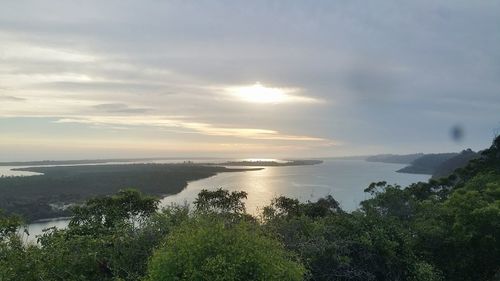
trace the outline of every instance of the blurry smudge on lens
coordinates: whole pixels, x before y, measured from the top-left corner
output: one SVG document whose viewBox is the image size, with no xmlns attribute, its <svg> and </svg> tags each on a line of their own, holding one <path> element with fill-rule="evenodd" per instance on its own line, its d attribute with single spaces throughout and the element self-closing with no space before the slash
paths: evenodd
<svg viewBox="0 0 500 281">
<path fill-rule="evenodd" d="M 462 126 L 458 125 L 454 125 L 451 129 L 450 134 L 453 141 L 458 142 L 462 141 L 462 140 L 464 136 L 464 130 Z"/>
</svg>

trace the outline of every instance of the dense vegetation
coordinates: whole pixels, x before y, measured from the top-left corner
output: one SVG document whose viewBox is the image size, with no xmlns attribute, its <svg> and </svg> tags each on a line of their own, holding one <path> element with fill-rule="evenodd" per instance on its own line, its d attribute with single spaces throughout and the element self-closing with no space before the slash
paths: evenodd
<svg viewBox="0 0 500 281">
<path fill-rule="evenodd" d="M 433 172 L 432 177 L 438 179 L 443 177 L 447 177 L 453 173 L 457 169 L 465 167 L 470 161 L 479 158 L 482 154 L 472 151 L 471 149 L 467 149 L 462 151 L 461 153 L 445 161 L 438 166 Z"/>
<path fill-rule="evenodd" d="M 446 178 L 413 184 L 405 188 L 381 182 L 371 184 L 365 191 L 373 195 L 370 199 L 363 201 L 356 212 L 345 213 L 334 198 L 327 197 L 314 202 L 302 203 L 294 199 L 279 196 L 256 218 L 245 213 L 245 192 L 201 191 L 192 209 L 185 206 L 173 206 L 157 213 L 157 200 L 133 190 L 124 190 L 113 196 L 95 198 L 74 209 L 74 217 L 66 230 L 49 229 L 38 240 L 39 246 L 24 245 L 16 231 L 20 222 L 14 217 L 2 215 L 0 221 L 0 280 L 144 280 L 151 281 L 174 280 L 346 280 L 353 281 L 370 280 L 379 281 L 388 280 L 431 281 L 435 280 L 478 281 L 500 280 L 500 140 L 499 136 L 490 148 L 482 152 L 482 157 L 471 161 L 468 165 Z"/>
<path fill-rule="evenodd" d="M 371 156 L 366 158 L 366 161 L 373 162 L 393 163 L 402 164 L 411 164 L 397 171 L 403 173 L 426 174 L 432 175 L 433 178 L 438 179 L 443 177 L 447 177 L 453 173 L 457 169 L 465 167 L 469 161 L 480 157 L 482 154 L 472 151 L 471 148 L 463 151 L 460 153 L 450 153 L 428 154 L 419 153 L 415 154 L 401 155 L 386 154 Z"/>
<path fill-rule="evenodd" d="M 212 176 L 220 172 L 242 171 L 250 169 L 230 169 L 218 166 L 208 166 L 192 164 L 128 164 L 124 165 L 98 165 L 76 166 L 36 167 L 19 169 L 34 172 L 43 173 L 43 175 L 24 177 L 0 177 L 0 209 L 4 209 L 8 213 L 16 213 L 24 217 L 25 221 L 32 221 L 38 219 L 66 216 L 70 214 L 69 209 L 64 208 L 69 204 L 82 202 L 94 196 L 114 194 L 124 187 L 132 186 L 148 194 L 157 195 L 175 194 L 185 188 L 188 182 Z"/>
<path fill-rule="evenodd" d="M 415 160 L 408 166 L 397 171 L 399 172 L 406 173 L 423 174 L 427 174 L 432 175 L 438 168 L 440 166 L 445 162 L 450 159 L 458 155 L 457 153 L 438 153 L 436 154 L 426 154 L 420 157 Z"/>
</svg>

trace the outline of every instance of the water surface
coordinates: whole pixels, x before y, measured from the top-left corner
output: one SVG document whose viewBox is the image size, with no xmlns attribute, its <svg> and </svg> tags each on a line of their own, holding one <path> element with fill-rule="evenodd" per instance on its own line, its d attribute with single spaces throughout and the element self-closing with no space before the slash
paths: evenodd
<svg viewBox="0 0 500 281">
<path fill-rule="evenodd" d="M 361 201 L 368 198 L 367 194 L 362 191 L 372 182 L 384 180 L 391 184 L 395 183 L 404 186 L 414 182 L 427 181 L 431 176 L 423 175 L 396 173 L 396 171 L 405 165 L 371 162 L 367 162 L 363 160 L 325 160 L 323 164 L 306 166 L 263 167 L 264 169 L 257 171 L 234 172 L 222 173 L 206 179 L 190 182 L 186 188 L 178 194 L 165 197 L 161 201 L 161 206 L 167 206 L 173 203 L 177 204 L 192 203 L 201 189 L 214 190 L 218 188 L 223 188 L 232 191 L 245 191 L 249 194 L 246 203 L 248 212 L 255 215 L 274 198 L 281 195 L 305 201 L 314 201 L 327 195 L 332 195 L 341 205 L 344 210 L 351 211 L 356 209 Z M 28 227 L 31 242 L 37 234 L 41 234 L 43 229 L 54 226 L 62 228 L 67 226 L 68 219 L 32 223 Z"/>
<path fill-rule="evenodd" d="M 363 191 L 371 182 L 382 181 L 399 184 L 403 186 L 420 181 L 427 181 L 431 176 L 423 175 L 396 173 L 395 171 L 406 165 L 371 162 L 361 160 L 325 160 L 323 164 L 306 166 L 263 167 L 263 170 L 232 173 L 221 173 L 215 176 L 189 183 L 186 189 L 175 195 L 165 197 L 161 202 L 163 206 L 173 203 L 181 204 L 193 202 L 200 190 L 205 189 L 213 190 L 219 188 L 230 190 L 246 191 L 249 195 L 246 201 L 247 211 L 255 215 L 264 206 L 268 205 L 272 199 L 282 195 L 304 201 L 315 201 L 323 196 L 331 195 L 338 201 L 345 210 L 350 211 L 356 209 L 361 201 L 368 198 Z"/>
</svg>

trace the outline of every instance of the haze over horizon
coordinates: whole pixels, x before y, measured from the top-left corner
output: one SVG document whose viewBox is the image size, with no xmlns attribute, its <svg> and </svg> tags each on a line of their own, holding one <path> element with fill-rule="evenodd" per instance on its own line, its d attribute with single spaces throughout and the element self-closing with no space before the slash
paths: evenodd
<svg viewBox="0 0 500 281">
<path fill-rule="evenodd" d="M 477 150 L 488 147 L 500 127 L 500 2 L 450 1 L 407 2 L 387 1 L 366 2 L 358 1 L 145 1 L 11 1 L 2 3 L 0 17 L 0 161 L 165 157 L 227 157 L 250 158 L 323 157 L 388 153 L 445 152 L 470 148 Z M 454 127 L 458 137 L 456 142 L 449 136 Z"/>
</svg>

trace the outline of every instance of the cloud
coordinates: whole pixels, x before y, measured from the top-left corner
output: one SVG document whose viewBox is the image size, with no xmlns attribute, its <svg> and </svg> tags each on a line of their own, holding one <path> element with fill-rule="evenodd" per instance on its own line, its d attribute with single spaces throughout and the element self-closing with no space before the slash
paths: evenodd
<svg viewBox="0 0 500 281">
<path fill-rule="evenodd" d="M 18 102 L 26 100 L 23 98 L 12 96 L 4 95 L 0 95 L 0 101 L 5 101 Z"/>
<path fill-rule="evenodd" d="M 292 88 L 272 87 L 264 85 L 257 81 L 255 84 L 251 85 L 226 87 L 222 89 L 229 97 L 246 102 L 254 103 L 267 104 L 294 103 L 312 103 L 319 102 L 318 100 L 313 98 L 297 95 L 302 89 Z"/>
<path fill-rule="evenodd" d="M 152 109 L 146 108 L 132 108 L 125 104 L 121 103 L 108 103 L 104 104 L 101 104 L 95 105 L 92 107 L 98 111 L 102 111 L 108 113 L 131 113 L 135 114 L 140 113 L 144 113 L 149 111 Z"/>
<path fill-rule="evenodd" d="M 421 141 L 421 131 L 428 132 L 427 138 L 440 140 L 440 133 L 457 122 L 476 129 L 472 146 L 481 147 L 488 145 L 481 139 L 488 139 L 492 126 L 497 126 L 500 103 L 500 38 L 498 34 L 500 2 L 417 1 L 403 5 L 393 0 L 384 0 L 371 3 L 360 1 L 288 1 L 284 2 L 254 1 L 203 1 L 194 3 L 186 1 L 122 1 L 118 4 L 92 0 L 79 3 L 76 10 L 73 2 L 20 0 L 3 3 L 0 13 L 0 85 L 6 88 L 0 96 L 0 115 L 12 117 L 53 117 L 86 124 L 145 127 L 155 130 L 174 129 L 199 136 L 199 142 L 230 137 L 273 142 L 301 141 L 316 145 L 330 139 L 353 143 L 358 146 L 391 148 Z M 259 80 L 265 89 L 257 95 L 241 88 L 250 87 Z M 450 149 L 442 142 L 439 148 Z M 327 152 L 318 148 L 318 154 Z"/>
<path fill-rule="evenodd" d="M 154 127 L 177 128 L 184 129 L 188 131 L 192 131 L 203 135 L 212 136 L 218 136 L 244 138 L 248 139 L 265 140 L 302 141 L 328 141 L 321 138 L 307 136 L 291 135 L 282 134 L 274 130 L 247 128 L 218 127 L 210 124 L 204 123 L 189 122 L 177 119 L 170 119 L 157 116 L 151 116 L 147 117 L 141 116 L 129 116 L 125 117 L 119 116 L 94 116 L 92 117 L 68 118 L 62 118 L 54 122 L 57 123 L 76 123 L 96 125 L 125 126 L 145 126 Z"/>
<path fill-rule="evenodd" d="M 45 62 L 51 62 L 58 61 L 67 62 L 90 63 L 95 62 L 96 58 L 90 55 L 71 50 L 67 50 L 59 48 L 49 47 L 44 47 L 31 44 L 27 44 L 20 42 L 10 42 L 2 47 L 2 59 L 11 61 L 20 60 L 25 60 Z"/>
</svg>

